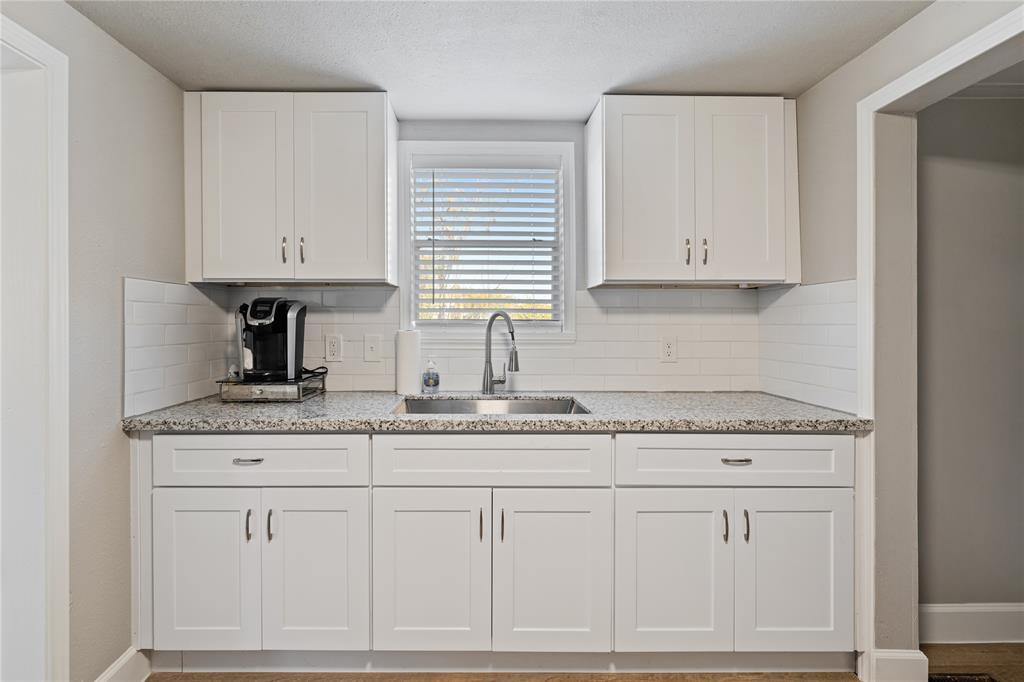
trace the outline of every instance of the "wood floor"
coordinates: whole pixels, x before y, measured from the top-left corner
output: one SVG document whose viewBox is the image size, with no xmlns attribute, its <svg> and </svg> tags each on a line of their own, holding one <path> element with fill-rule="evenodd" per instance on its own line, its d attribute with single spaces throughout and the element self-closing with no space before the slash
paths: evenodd
<svg viewBox="0 0 1024 682">
<path fill-rule="evenodd" d="M 959 645 L 954 644 L 932 645 L 922 645 L 922 650 L 929 659 L 929 672 L 934 673 L 986 673 L 999 682 L 1024 682 L 1024 644 L 981 644 Z"/>
<path fill-rule="evenodd" d="M 148 682 L 855 682 L 857 678 L 851 673 L 754 673 L 676 674 L 514 673 L 278 673 L 155 673 L 148 678 Z M 999 682 L 1024 682 L 1024 644 L 984 644 L 980 645 L 923 645 L 922 649 L 928 658 L 930 673 L 986 673 Z"/>
</svg>

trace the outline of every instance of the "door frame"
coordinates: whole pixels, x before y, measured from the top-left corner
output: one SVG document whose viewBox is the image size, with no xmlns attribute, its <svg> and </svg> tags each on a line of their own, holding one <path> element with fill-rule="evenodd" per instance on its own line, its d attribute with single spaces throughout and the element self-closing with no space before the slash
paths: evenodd
<svg viewBox="0 0 1024 682">
<path fill-rule="evenodd" d="M 69 61 L 67 56 L 4 15 L 0 20 L 0 42 L 19 53 L 44 71 L 46 80 L 47 134 L 47 231 L 38 236 L 47 240 L 48 264 L 48 398 L 46 464 L 45 540 L 47 678 L 57 680 L 68 679 L 70 655 L 69 474 L 69 393 L 70 389 L 69 370 L 68 167 L 69 95 Z"/>
<path fill-rule="evenodd" d="M 856 136 L 858 415 L 882 421 L 882 451 L 898 458 L 902 450 L 917 459 L 916 240 L 916 115 L 920 110 L 1019 61 L 1024 47 L 1024 7 L 1019 6 L 859 101 L 856 108 Z M 928 660 L 916 649 L 883 649 L 876 643 L 876 576 L 897 572 L 906 556 L 893 557 L 878 551 L 877 510 L 899 504 L 904 512 L 895 519 L 888 513 L 885 535 L 909 533 L 915 541 L 903 543 L 913 555 L 913 588 L 909 593 L 914 644 L 917 648 L 917 472 L 908 480 L 876 490 L 875 455 L 880 429 L 858 439 L 857 507 L 857 670 L 860 680 L 925 678 Z M 885 428 L 890 419 L 910 414 L 912 428 L 898 434 Z M 902 267 L 905 281 L 898 287 L 886 287 Z M 896 368 L 899 383 L 884 380 Z M 876 406 L 876 396 L 884 396 L 884 406 Z M 880 571 L 877 558 L 883 557 L 886 568 Z M 879 235 L 884 236 L 884 249 L 879 248 Z"/>
</svg>

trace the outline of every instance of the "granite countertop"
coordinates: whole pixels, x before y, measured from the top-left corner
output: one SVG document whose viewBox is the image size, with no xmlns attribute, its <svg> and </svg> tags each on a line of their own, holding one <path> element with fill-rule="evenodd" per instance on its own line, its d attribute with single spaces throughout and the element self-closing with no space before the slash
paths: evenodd
<svg viewBox="0 0 1024 682">
<path fill-rule="evenodd" d="M 301 403 L 223 403 L 215 395 L 121 420 L 123 431 L 186 432 L 618 432 L 794 432 L 849 433 L 871 430 L 873 420 L 760 392 L 582 392 L 497 394 L 489 398 L 575 397 L 591 414 L 469 415 L 391 414 L 404 396 L 382 392 L 330 392 Z M 425 399 L 480 398 L 478 394 L 455 393 L 416 397 Z"/>
</svg>

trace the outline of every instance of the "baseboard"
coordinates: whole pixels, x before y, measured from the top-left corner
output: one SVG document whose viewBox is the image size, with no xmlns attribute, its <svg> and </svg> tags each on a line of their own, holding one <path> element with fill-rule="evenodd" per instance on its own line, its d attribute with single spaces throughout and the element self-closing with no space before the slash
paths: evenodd
<svg viewBox="0 0 1024 682">
<path fill-rule="evenodd" d="M 854 655 L 846 652 L 781 653 L 776 652 L 640 653 L 525 653 L 501 652 L 397 652 L 253 651 L 247 652 L 187 651 L 176 654 L 171 652 L 153 652 L 153 670 L 180 670 L 184 672 L 393 672 L 532 672 L 598 673 L 621 672 L 651 673 L 674 672 L 846 672 L 854 670 Z"/>
<path fill-rule="evenodd" d="M 920 638 L 922 643 L 987 643 L 1024 642 L 1024 603 L 977 603 L 973 604 L 920 604 Z"/>
<path fill-rule="evenodd" d="M 858 672 L 860 679 L 866 682 L 926 682 L 928 677 L 928 662 L 926 656 L 919 650 L 874 649 L 864 653 L 858 665 Z"/>
<path fill-rule="evenodd" d="M 144 682 L 150 674 L 151 670 L 149 658 L 142 652 L 130 647 L 120 656 L 102 673 L 96 678 L 96 682 Z"/>
</svg>

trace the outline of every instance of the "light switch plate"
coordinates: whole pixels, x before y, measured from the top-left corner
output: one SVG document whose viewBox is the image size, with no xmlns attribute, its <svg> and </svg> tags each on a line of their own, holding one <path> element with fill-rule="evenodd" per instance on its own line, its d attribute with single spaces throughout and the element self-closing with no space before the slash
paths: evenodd
<svg viewBox="0 0 1024 682">
<path fill-rule="evenodd" d="M 376 362 L 381 360 L 381 336 L 378 334 L 368 334 L 364 336 L 364 361 L 369 362 Z"/>
<path fill-rule="evenodd" d="M 325 360 L 331 362 L 342 361 L 343 357 L 342 347 L 342 336 L 339 334 L 327 334 L 324 336 L 325 348 Z"/>
</svg>

